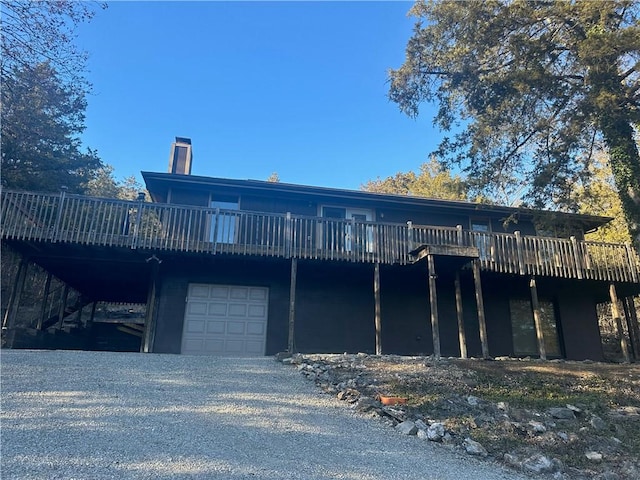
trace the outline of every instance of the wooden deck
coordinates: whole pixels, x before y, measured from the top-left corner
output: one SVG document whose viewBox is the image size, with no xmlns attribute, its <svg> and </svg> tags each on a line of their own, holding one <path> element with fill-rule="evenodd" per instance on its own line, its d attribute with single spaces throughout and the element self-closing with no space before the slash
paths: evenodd
<svg viewBox="0 0 640 480">
<path fill-rule="evenodd" d="M 3 240 L 64 243 L 174 252 L 243 255 L 388 264 L 409 264 L 419 259 L 415 253 L 427 248 L 434 254 L 456 255 L 456 251 L 479 259 L 482 270 L 502 273 L 622 282 L 640 283 L 640 258 L 629 245 L 614 244 L 542 237 L 468 231 L 463 228 L 375 222 L 363 222 L 284 214 L 274 214 L 117 200 L 65 194 L 58 195 L 4 190 L 1 195 L 0 211 L 1 217 L 0 234 Z"/>
</svg>

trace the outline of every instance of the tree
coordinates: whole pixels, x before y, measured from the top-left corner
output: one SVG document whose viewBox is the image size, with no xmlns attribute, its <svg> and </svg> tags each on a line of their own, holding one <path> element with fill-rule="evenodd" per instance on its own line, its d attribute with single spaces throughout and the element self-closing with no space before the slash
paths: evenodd
<svg viewBox="0 0 640 480">
<path fill-rule="evenodd" d="M 576 202 L 579 206 L 579 213 L 613 217 L 613 221 L 599 228 L 594 232 L 586 234 L 586 239 L 611 243 L 628 243 L 631 239 L 628 227 L 625 221 L 619 196 L 613 181 L 611 169 L 606 160 L 606 155 L 602 152 L 596 156 L 596 160 L 592 168 L 591 180 L 588 185 L 577 187 L 574 194 Z"/>
<path fill-rule="evenodd" d="M 554 205 L 561 209 L 576 211 L 578 206 L 571 194 L 574 184 L 589 182 L 595 143 L 601 139 L 605 143 L 623 212 L 636 244 L 640 245 L 640 161 L 632 127 L 640 122 L 640 73 L 638 68 L 640 53 L 639 2 L 623 0 L 569 2 L 561 0 L 513 0 L 425 1 L 419 0 L 410 12 L 419 19 L 407 46 L 405 63 L 398 69 L 390 71 L 390 97 L 407 115 L 416 116 L 423 102 L 436 102 L 438 107 L 434 122 L 450 135 L 443 140 L 437 152 L 445 166 L 460 165 L 469 179 L 471 188 L 493 198 L 501 189 L 512 194 L 523 187 L 525 203 L 538 207 Z"/>
<path fill-rule="evenodd" d="M 133 176 L 127 177 L 121 181 L 117 180 L 114 175 L 114 167 L 110 165 L 105 165 L 96 171 L 95 175 L 84 186 L 85 194 L 93 196 L 111 198 L 115 198 L 125 200 L 137 200 L 140 193 L 144 193 L 146 201 L 150 199 L 150 196 L 143 185 Z"/>
<path fill-rule="evenodd" d="M 278 173 L 276 172 L 272 172 L 266 180 L 267 182 L 278 183 L 280 182 L 280 178 Z"/>
<path fill-rule="evenodd" d="M 41 63 L 31 67 L 16 68 L 3 79 L 1 112 L 2 122 L 0 127 L 2 147 L 2 186 L 29 190 L 58 191 L 64 185 L 73 193 L 83 192 L 83 186 L 102 164 L 93 150 L 82 151 L 78 136 L 84 129 L 84 114 L 86 103 L 84 91 L 61 81 L 57 73 L 49 63 Z"/>
<path fill-rule="evenodd" d="M 66 81 L 87 86 L 83 75 L 87 54 L 75 45 L 75 29 L 80 23 L 91 20 L 97 7 L 106 8 L 106 4 L 65 0 L 52 1 L 30 0 L 3 0 L 1 25 L 2 34 L 0 66 L 3 80 L 17 70 L 23 70 L 47 61 Z"/>
<path fill-rule="evenodd" d="M 429 162 L 421 164 L 419 174 L 412 171 L 408 172 L 400 172 L 391 177 L 369 181 L 361 186 L 361 189 L 370 192 L 420 196 L 432 198 L 460 200 L 467 200 L 467 186 L 458 175 L 452 177 L 449 171 L 443 170 L 436 159 L 432 158 Z"/>
</svg>

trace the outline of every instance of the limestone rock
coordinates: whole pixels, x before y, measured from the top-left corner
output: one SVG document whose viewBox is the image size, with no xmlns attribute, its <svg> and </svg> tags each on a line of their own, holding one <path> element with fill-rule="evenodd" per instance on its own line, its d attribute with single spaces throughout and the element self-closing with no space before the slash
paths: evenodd
<svg viewBox="0 0 640 480">
<path fill-rule="evenodd" d="M 399 424 L 395 427 L 398 431 L 404 435 L 416 435 L 418 430 L 414 422 L 408 420 Z"/>
<path fill-rule="evenodd" d="M 426 432 L 427 434 L 427 438 L 432 441 L 437 441 L 435 442 L 441 441 L 445 434 L 444 424 L 436 422 L 436 423 L 431 424 L 428 428 Z"/>
<path fill-rule="evenodd" d="M 603 457 L 601 453 L 593 451 L 591 451 L 584 454 L 587 459 L 596 463 L 600 463 L 602 461 Z"/>
<path fill-rule="evenodd" d="M 603 420 L 603 419 L 596 415 L 593 415 L 590 421 L 591 426 L 597 431 L 601 431 L 605 429 L 606 428 L 606 424 Z"/>
<path fill-rule="evenodd" d="M 548 412 L 551 416 L 557 419 L 570 420 L 575 419 L 575 415 L 573 410 L 568 408 L 560 407 L 549 408 Z"/>
<path fill-rule="evenodd" d="M 529 472 L 538 474 L 545 473 L 551 473 L 556 470 L 556 466 L 553 461 L 544 455 L 540 454 L 534 454 L 523 461 L 522 465 L 523 469 Z"/>
<path fill-rule="evenodd" d="M 535 433 L 545 433 L 547 430 L 546 426 L 542 423 L 537 421 L 531 421 L 530 420 L 529 425 Z"/>
<path fill-rule="evenodd" d="M 470 438 L 466 438 L 463 443 L 463 446 L 468 454 L 478 456 L 485 457 L 489 454 L 484 447 L 480 443 L 475 441 Z"/>
</svg>

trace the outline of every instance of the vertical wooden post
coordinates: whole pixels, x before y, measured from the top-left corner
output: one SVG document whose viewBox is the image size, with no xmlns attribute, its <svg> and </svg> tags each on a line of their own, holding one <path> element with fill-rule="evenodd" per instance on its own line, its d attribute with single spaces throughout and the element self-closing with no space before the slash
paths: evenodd
<svg viewBox="0 0 640 480">
<path fill-rule="evenodd" d="M 148 262 L 152 262 L 146 307 L 144 330 L 141 345 L 141 353 L 152 353 L 154 344 L 155 330 L 156 305 L 157 301 L 158 279 L 159 265 L 161 262 L 155 255 L 146 260 Z"/>
<path fill-rule="evenodd" d="M 518 268 L 520 275 L 525 275 L 525 266 L 523 250 L 523 244 L 520 230 L 514 232 L 516 242 L 517 258 L 518 264 Z"/>
<path fill-rule="evenodd" d="M 573 256 L 574 256 L 574 262 L 576 270 L 576 275 L 578 279 L 583 279 L 583 271 L 581 259 L 580 250 L 577 240 L 575 236 L 571 236 L 570 238 Z"/>
<path fill-rule="evenodd" d="M 98 302 L 94 300 L 92 304 L 91 312 L 90 316 L 89 321 L 88 323 L 93 324 L 94 319 L 97 305 Z"/>
<path fill-rule="evenodd" d="M 407 226 L 408 246 L 408 253 L 414 250 L 413 228 L 412 221 L 407 221 Z"/>
<path fill-rule="evenodd" d="M 440 343 L 439 324 L 437 300 L 436 281 L 437 275 L 435 271 L 434 255 L 428 253 L 427 257 L 429 281 L 430 308 L 431 314 L 431 322 L 433 343 L 434 357 L 439 359 L 441 355 Z"/>
<path fill-rule="evenodd" d="M 294 353 L 295 347 L 295 307 L 296 295 L 297 273 L 297 258 L 292 258 L 291 261 L 290 288 L 289 317 L 288 344 L 288 353 Z"/>
<path fill-rule="evenodd" d="M 83 299 L 81 295 L 80 295 L 78 299 L 79 309 L 78 307 L 76 320 L 79 326 L 80 325 L 81 325 L 82 316 L 83 306 Z"/>
<path fill-rule="evenodd" d="M 459 342 L 460 354 L 463 359 L 467 358 L 467 350 L 465 330 L 464 324 L 463 309 L 461 289 L 460 279 L 460 275 L 459 271 L 456 271 L 455 282 L 454 281 L 455 289 L 456 307 L 458 330 Z"/>
<path fill-rule="evenodd" d="M 625 243 L 625 248 L 627 255 L 628 262 L 629 268 L 629 272 L 631 276 L 631 280 L 634 282 L 638 282 L 640 279 L 640 271 L 638 271 L 636 266 L 640 265 L 637 254 L 634 249 L 629 243 Z"/>
<path fill-rule="evenodd" d="M 477 306 L 480 336 L 483 358 L 488 359 L 489 355 L 485 315 L 482 290 L 480 271 L 480 259 L 473 259 L 472 266 L 474 279 L 476 300 Z"/>
<path fill-rule="evenodd" d="M 3 328 L 11 329 L 15 326 L 17 316 L 22 293 L 26 279 L 26 275 L 28 266 L 28 258 L 23 256 L 22 255 L 16 274 L 15 279 L 5 314 L 3 321 Z"/>
<path fill-rule="evenodd" d="M 638 321 L 637 314 L 633 297 L 628 297 L 623 300 L 623 307 L 630 339 L 632 353 L 636 360 L 640 360 L 640 332 L 638 326 Z"/>
<path fill-rule="evenodd" d="M 65 316 L 68 297 L 69 291 L 69 285 L 65 283 L 60 297 L 60 303 L 58 313 L 58 319 L 57 328 L 58 330 L 62 328 L 63 321 Z"/>
<path fill-rule="evenodd" d="M 457 244 L 461 246 L 465 245 L 464 244 L 463 230 L 463 226 L 459 224 L 457 225 L 456 226 L 456 230 Z"/>
<path fill-rule="evenodd" d="M 544 334 L 542 326 L 542 321 L 537 290 L 536 280 L 535 277 L 531 277 L 530 282 L 530 286 L 532 306 L 538 346 L 539 355 L 541 360 L 547 360 L 546 347 L 544 339 Z"/>
<path fill-rule="evenodd" d="M 50 289 L 52 278 L 52 274 L 48 272 L 43 292 L 43 296 L 40 315 L 37 322 L 36 329 L 38 330 L 42 330 L 42 328 L 46 313 L 47 301 L 50 293 Z"/>
<path fill-rule="evenodd" d="M 285 246 L 285 250 L 284 254 L 285 258 L 291 258 L 292 254 L 292 247 L 294 242 L 292 224 L 291 212 L 287 212 L 285 218 L 285 225 L 284 232 L 285 240 L 284 238 Z"/>
<path fill-rule="evenodd" d="M 610 295 L 612 312 L 613 319 L 615 323 L 617 332 L 619 336 L 621 348 L 623 356 L 624 363 L 629 363 L 630 361 L 629 351 L 627 342 L 622 326 L 621 318 L 620 314 L 617 294 L 616 289 L 614 283 L 610 283 L 609 290 Z"/>
<path fill-rule="evenodd" d="M 380 287 L 380 265 L 377 261 L 374 266 L 374 292 L 375 314 L 374 320 L 375 322 L 375 341 L 376 355 L 381 355 L 382 353 L 381 322 L 381 303 L 380 294 L 381 296 Z"/>
<path fill-rule="evenodd" d="M 64 207 L 67 188 L 66 186 L 60 186 L 60 195 L 58 207 L 58 210 L 51 240 L 53 244 L 59 240 L 60 227 L 63 220 L 63 213 Z"/>
</svg>

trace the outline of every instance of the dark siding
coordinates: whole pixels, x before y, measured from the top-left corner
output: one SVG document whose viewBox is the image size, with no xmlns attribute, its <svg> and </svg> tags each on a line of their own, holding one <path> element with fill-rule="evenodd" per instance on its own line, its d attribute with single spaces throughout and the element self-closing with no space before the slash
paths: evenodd
<svg viewBox="0 0 640 480">
<path fill-rule="evenodd" d="M 247 211 L 275 213 L 285 213 L 289 212 L 293 214 L 311 216 L 317 216 L 318 211 L 317 203 L 307 201 L 293 200 L 288 200 L 283 198 L 273 197 L 265 197 L 244 195 L 241 199 L 241 209 Z"/>
<path fill-rule="evenodd" d="M 207 207 L 209 199 L 209 193 L 205 191 L 172 188 L 170 195 L 170 203 L 174 204 Z"/>
<path fill-rule="evenodd" d="M 296 303 L 296 332 L 295 339 L 297 350 L 303 352 L 337 353 L 350 352 L 364 352 L 371 353 L 375 352 L 373 281 L 373 265 L 323 262 L 300 262 L 298 268 Z"/>
<path fill-rule="evenodd" d="M 180 353 L 186 295 L 189 283 L 227 284 L 264 286 L 269 287 L 269 303 L 266 354 L 271 355 L 287 349 L 289 286 L 290 263 L 286 261 L 254 261 L 246 259 L 239 260 L 221 257 L 197 261 L 192 263 L 167 260 L 161 266 L 161 283 L 158 314 L 154 348 L 155 353 Z"/>
</svg>

